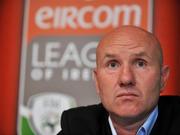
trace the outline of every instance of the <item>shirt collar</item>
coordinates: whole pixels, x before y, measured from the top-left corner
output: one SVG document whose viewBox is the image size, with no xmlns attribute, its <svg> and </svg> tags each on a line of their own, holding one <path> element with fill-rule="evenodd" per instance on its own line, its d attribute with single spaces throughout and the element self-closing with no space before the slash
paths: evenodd
<svg viewBox="0 0 180 135">
<path fill-rule="evenodd" d="M 112 135 L 117 135 L 117 134 L 114 127 L 112 123 L 112 121 L 109 115 L 108 120 L 109 124 L 111 129 Z"/>
<path fill-rule="evenodd" d="M 155 108 L 151 113 L 147 119 L 144 123 L 139 129 L 137 133 L 137 135 L 149 135 L 154 125 L 158 115 L 158 106 L 155 107 Z"/>
<path fill-rule="evenodd" d="M 158 115 L 158 107 L 157 105 L 153 111 L 152 111 L 147 119 L 144 123 L 139 129 L 136 135 L 149 135 L 154 125 Z M 111 129 L 112 135 L 117 135 L 117 134 L 114 127 L 112 123 L 112 121 L 109 115 L 108 120 L 109 124 Z"/>
</svg>

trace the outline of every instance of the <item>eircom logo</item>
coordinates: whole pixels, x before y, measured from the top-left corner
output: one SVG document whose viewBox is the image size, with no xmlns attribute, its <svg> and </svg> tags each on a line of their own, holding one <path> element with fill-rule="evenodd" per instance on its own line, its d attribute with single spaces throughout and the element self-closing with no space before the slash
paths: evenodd
<svg viewBox="0 0 180 135">
<path fill-rule="evenodd" d="M 39 2 L 31 0 L 30 4 L 32 5 L 30 10 L 29 17 L 28 39 L 32 39 L 32 36 L 39 35 L 43 33 L 49 35 L 92 35 L 96 34 L 97 35 L 101 35 L 121 25 L 134 25 L 142 27 L 151 31 L 152 29 L 152 0 L 133 0 L 135 1 L 129 0 L 115 0 L 111 1 L 99 0 L 88 1 L 78 0 L 50 0 L 52 1 L 46 0 L 41 0 L 44 2 Z"/>
<path fill-rule="evenodd" d="M 125 5 L 115 5 L 111 7 L 108 5 L 100 5 L 96 7 L 91 5 L 85 6 L 79 8 L 75 6 L 62 7 L 60 6 L 53 7 L 49 6 L 45 6 L 38 9 L 35 15 L 35 23 L 38 28 L 46 30 L 49 29 L 65 29 L 68 27 L 72 29 L 80 29 L 78 28 L 87 29 L 92 29 L 94 28 L 99 29 L 103 29 L 109 27 L 117 27 L 120 25 L 127 25 L 132 23 L 133 24 L 139 26 L 141 25 L 142 17 L 141 19 L 142 10 L 140 6 L 141 5 L 135 4 L 129 5 L 123 4 Z"/>
</svg>

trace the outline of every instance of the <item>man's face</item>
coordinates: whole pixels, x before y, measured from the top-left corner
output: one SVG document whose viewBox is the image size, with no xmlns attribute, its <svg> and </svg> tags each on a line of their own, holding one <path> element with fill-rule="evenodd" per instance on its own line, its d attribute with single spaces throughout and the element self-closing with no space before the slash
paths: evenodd
<svg viewBox="0 0 180 135">
<path fill-rule="evenodd" d="M 126 118 L 130 118 L 141 119 L 141 117 L 145 117 L 156 105 L 158 101 L 159 96 L 161 87 L 165 82 L 167 77 L 167 73 L 164 73 L 166 69 L 160 67 L 159 56 L 156 45 L 152 45 L 152 43 L 148 43 L 146 38 L 139 40 L 135 38 L 130 37 L 130 39 L 127 35 L 123 37 L 118 39 L 114 38 L 103 43 L 103 45 L 100 45 L 97 56 L 98 58 L 97 67 L 94 72 L 96 81 L 97 90 L 102 102 L 105 107 L 109 112 L 109 113 L 117 116 L 122 119 Z"/>
</svg>

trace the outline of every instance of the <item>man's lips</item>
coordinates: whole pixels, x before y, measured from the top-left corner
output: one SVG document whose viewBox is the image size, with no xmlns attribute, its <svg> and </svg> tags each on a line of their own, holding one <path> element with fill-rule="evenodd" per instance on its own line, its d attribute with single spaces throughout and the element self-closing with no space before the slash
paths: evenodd
<svg viewBox="0 0 180 135">
<path fill-rule="evenodd" d="M 127 92 L 123 92 L 125 93 L 120 93 L 116 96 L 119 97 L 138 97 L 138 94 L 137 93 Z"/>
</svg>

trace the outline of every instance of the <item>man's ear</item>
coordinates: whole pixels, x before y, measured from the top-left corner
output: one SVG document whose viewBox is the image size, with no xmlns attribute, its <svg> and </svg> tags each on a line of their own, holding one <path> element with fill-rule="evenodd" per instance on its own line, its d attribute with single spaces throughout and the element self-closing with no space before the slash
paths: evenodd
<svg viewBox="0 0 180 135">
<path fill-rule="evenodd" d="M 165 87 L 169 76 L 170 70 L 168 65 L 164 65 L 161 70 L 161 85 L 160 83 L 161 89 L 161 93 L 163 91 L 164 87 Z"/>
<path fill-rule="evenodd" d="M 99 88 L 97 76 L 97 69 L 96 67 L 93 71 L 93 78 L 95 82 L 95 85 L 97 94 L 99 94 Z"/>
</svg>

